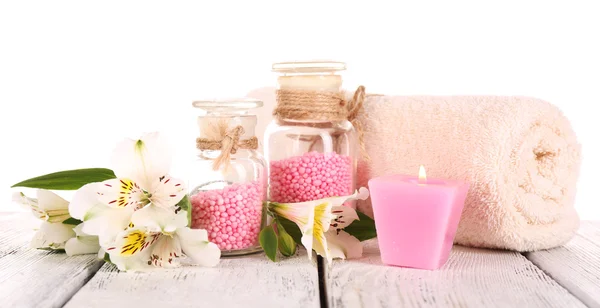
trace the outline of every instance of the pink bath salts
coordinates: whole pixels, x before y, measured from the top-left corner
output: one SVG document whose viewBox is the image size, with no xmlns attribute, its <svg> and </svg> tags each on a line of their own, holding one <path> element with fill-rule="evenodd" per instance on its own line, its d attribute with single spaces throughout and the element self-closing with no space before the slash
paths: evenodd
<svg viewBox="0 0 600 308">
<path fill-rule="evenodd" d="M 277 161 L 270 162 L 270 201 L 284 203 L 301 202 L 315 200 L 329 197 L 350 195 L 352 191 L 353 176 L 352 171 L 352 161 L 350 156 L 342 155 L 335 153 L 321 153 L 313 151 L 300 156 L 293 157 Z"/>
<path fill-rule="evenodd" d="M 223 189 L 201 191 L 190 197 L 192 208 L 192 228 L 203 229 L 207 230 L 209 240 L 217 245 L 222 250 L 238 250 L 256 246 L 258 242 L 258 237 L 261 227 L 262 212 L 264 191 L 259 181 L 240 184 L 234 184 Z"/>
</svg>

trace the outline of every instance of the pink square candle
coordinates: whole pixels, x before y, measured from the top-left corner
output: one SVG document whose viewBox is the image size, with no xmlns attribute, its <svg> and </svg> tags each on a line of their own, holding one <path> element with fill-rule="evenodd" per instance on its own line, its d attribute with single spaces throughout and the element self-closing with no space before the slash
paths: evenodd
<svg viewBox="0 0 600 308">
<path fill-rule="evenodd" d="M 452 180 L 431 179 L 421 180 L 416 176 L 392 175 L 371 179 L 369 183 L 379 246 L 382 262 L 389 265 L 433 270 L 439 268 L 445 264 L 449 256 L 469 187 L 468 183 Z"/>
</svg>

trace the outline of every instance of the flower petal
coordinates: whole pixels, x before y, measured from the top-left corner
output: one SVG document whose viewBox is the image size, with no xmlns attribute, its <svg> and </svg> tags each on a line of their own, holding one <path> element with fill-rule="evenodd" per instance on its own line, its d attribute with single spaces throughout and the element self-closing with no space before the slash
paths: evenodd
<svg viewBox="0 0 600 308">
<path fill-rule="evenodd" d="M 153 232 L 172 233 L 178 228 L 188 226 L 187 211 L 180 211 L 176 213 L 172 210 L 168 210 L 150 203 L 149 205 L 132 214 L 131 221 L 135 227 L 144 227 Z"/>
<path fill-rule="evenodd" d="M 156 179 L 152 184 L 150 201 L 154 204 L 161 207 L 166 208 L 170 208 L 176 205 L 186 194 L 186 189 L 183 181 L 169 176 L 163 176 Z"/>
<path fill-rule="evenodd" d="M 37 193 L 38 205 L 41 209 L 46 211 L 57 210 L 64 210 L 68 209 L 69 202 L 51 191 L 42 189 L 38 189 L 36 193 Z"/>
<path fill-rule="evenodd" d="M 97 236 L 93 236 L 86 234 L 83 230 L 83 222 L 74 227 L 73 230 L 77 236 L 74 238 L 72 238 L 67 241 L 65 247 L 65 252 L 70 256 L 82 254 L 87 254 L 98 253 L 101 249 L 99 245 L 99 240 Z M 102 257 L 105 255 L 102 253 Z"/>
<path fill-rule="evenodd" d="M 81 223 L 77 225 L 73 228 L 74 233 L 75 231 L 76 236 L 92 236 L 82 231 L 84 223 Z"/>
<path fill-rule="evenodd" d="M 132 228 L 118 234 L 114 242 L 105 249 L 111 255 L 116 254 L 123 257 L 128 257 L 135 256 L 151 249 L 149 247 L 155 243 L 161 237 L 160 233 L 149 232 L 143 228 Z"/>
<path fill-rule="evenodd" d="M 39 229 L 34 236 L 31 242 L 30 246 L 33 248 L 43 248 L 62 249 L 65 247 L 65 243 L 71 238 L 75 237 L 75 233 L 72 226 L 60 223 L 42 222 Z"/>
<path fill-rule="evenodd" d="M 99 259 L 103 260 L 105 257 L 106 252 L 101 246 L 98 252 L 98 256 L 97 254 L 98 259 Z"/>
<path fill-rule="evenodd" d="M 314 241 L 312 248 L 319 254 L 326 257 L 329 261 L 332 257 L 329 255 L 327 242 L 325 236 L 325 234 L 329 229 L 332 218 L 335 217 L 331 212 L 331 203 L 325 202 L 318 205 L 314 207 L 314 223 L 312 231 L 312 237 Z M 303 244 L 304 246 L 304 241 L 301 240 Z M 310 256 L 312 253 L 308 256 L 310 260 Z M 304 247 L 308 250 L 308 247 Z"/>
<path fill-rule="evenodd" d="M 363 187 L 362 187 L 357 190 L 356 190 L 354 194 L 346 196 L 335 197 L 327 198 L 320 200 L 321 202 L 325 201 L 330 202 L 335 206 L 340 206 L 346 202 L 350 200 L 366 200 L 369 196 L 369 192 L 367 188 Z"/>
<path fill-rule="evenodd" d="M 128 179 L 122 178 L 114 179 L 107 180 L 97 185 L 98 200 L 106 205 L 113 207 L 125 207 L 130 206 L 137 207 L 141 204 L 144 193 L 136 183 Z"/>
<path fill-rule="evenodd" d="M 332 204 L 329 202 L 323 202 L 314 207 L 314 223 L 313 232 L 318 233 L 323 233 L 329 230 L 331 222 L 336 216 L 332 212 Z"/>
<path fill-rule="evenodd" d="M 171 155 L 168 144 L 164 138 L 158 133 L 144 134 L 139 140 L 127 139 L 119 143 L 115 149 L 111 160 L 114 172 L 120 178 L 128 178 L 139 184 L 141 188 L 148 191 L 153 179 L 157 179 L 167 174 L 170 168 L 171 160 Z"/>
<path fill-rule="evenodd" d="M 24 194 L 21 192 L 15 192 L 12 196 L 12 200 L 17 203 L 31 210 L 32 213 L 35 217 L 45 221 L 48 217 L 46 213 L 38 207 L 38 200 L 33 198 L 28 197 Z"/>
<path fill-rule="evenodd" d="M 92 236 L 81 236 L 83 237 L 77 236 L 79 237 L 72 238 L 67 241 L 65 245 L 65 251 L 68 256 L 71 256 L 85 254 L 94 254 L 99 252 L 100 248 L 98 241 L 98 237 Z"/>
<path fill-rule="evenodd" d="M 98 236 L 100 245 L 104 247 L 114 241 L 115 237 L 121 232 L 127 228 L 131 220 L 134 209 L 130 207 L 128 208 L 113 208 L 103 205 L 97 205 L 86 214 L 81 231 L 87 234 Z"/>
<path fill-rule="evenodd" d="M 164 267 L 169 268 L 178 267 L 179 263 L 178 258 L 182 256 L 182 250 L 179 239 L 174 238 L 169 236 L 161 236 L 156 242 L 153 246 L 152 251 L 150 258 L 150 263 L 157 267 Z"/>
<path fill-rule="evenodd" d="M 98 205 L 103 205 L 98 198 L 99 185 L 103 185 L 100 183 L 91 183 L 85 185 L 76 191 L 68 207 L 70 215 L 74 218 L 81 220 L 86 220 L 84 219 L 88 212 L 90 211 Z"/>
<path fill-rule="evenodd" d="M 135 256 L 122 256 L 117 253 L 113 254 L 109 253 L 110 260 L 120 271 L 133 272 L 143 272 L 152 270 L 153 268 L 149 263 L 150 256 L 151 252 L 150 249 L 146 249 L 143 253 L 136 254 Z"/>
<path fill-rule="evenodd" d="M 358 258 L 362 257 L 363 250 L 363 246 L 361 242 L 356 238 L 352 236 L 346 232 L 342 230 L 338 232 L 331 230 L 325 234 L 327 241 L 329 250 L 329 254 L 333 260 L 333 258 L 349 259 L 354 258 Z"/>
<path fill-rule="evenodd" d="M 208 235 L 206 230 L 198 229 L 192 229 L 186 227 L 177 229 L 176 236 L 179 240 L 184 254 L 193 260 L 195 264 L 208 267 L 216 266 L 219 262 L 221 252 L 217 245 L 208 241 Z"/>
<path fill-rule="evenodd" d="M 303 234 L 307 233 L 308 230 L 311 229 L 314 222 L 314 207 L 319 203 L 312 201 L 308 202 L 296 203 L 269 203 L 270 208 L 274 213 L 295 223 L 298 225 Z"/>
<path fill-rule="evenodd" d="M 69 202 L 56 194 L 50 191 L 42 189 L 38 189 L 37 192 L 38 207 L 42 210 L 47 214 L 46 220 L 50 222 L 61 222 L 71 217 L 68 210 Z"/>
<path fill-rule="evenodd" d="M 331 227 L 338 229 L 342 229 L 346 227 L 351 224 L 355 220 L 359 220 L 358 214 L 353 208 L 345 206 L 333 206 L 331 211 L 335 216 L 334 220 L 331 223 Z"/>
</svg>

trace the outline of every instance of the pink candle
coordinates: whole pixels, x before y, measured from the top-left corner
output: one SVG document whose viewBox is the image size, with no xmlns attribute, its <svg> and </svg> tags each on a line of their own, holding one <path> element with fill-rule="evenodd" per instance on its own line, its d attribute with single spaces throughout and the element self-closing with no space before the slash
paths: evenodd
<svg viewBox="0 0 600 308">
<path fill-rule="evenodd" d="M 469 184 L 460 181 L 435 179 L 427 179 L 422 165 L 418 176 L 392 175 L 370 179 L 369 184 L 382 262 L 389 265 L 426 269 L 438 269 L 446 263 L 451 249 L 469 187 Z"/>
</svg>

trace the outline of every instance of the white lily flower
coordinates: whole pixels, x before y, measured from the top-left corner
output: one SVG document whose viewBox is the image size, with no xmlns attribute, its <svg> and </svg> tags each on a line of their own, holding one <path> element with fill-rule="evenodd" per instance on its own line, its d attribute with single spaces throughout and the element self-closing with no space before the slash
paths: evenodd
<svg viewBox="0 0 600 308">
<path fill-rule="evenodd" d="M 353 258 L 362 256 L 362 245 L 359 240 L 342 230 L 359 218 L 355 210 L 350 207 L 342 206 L 346 202 L 353 199 L 366 200 L 370 194 L 366 188 L 361 188 L 352 195 L 339 197 L 335 197 L 299 203 L 270 203 L 270 209 L 276 214 L 297 224 L 302 232 L 301 242 L 308 251 L 314 250 L 317 254 L 325 257 L 331 264 L 332 258 Z M 310 260 L 313 254 L 308 254 Z"/>
<path fill-rule="evenodd" d="M 85 222 L 82 231 L 90 235 L 95 235 L 99 237 L 101 247 L 107 245 L 113 241 L 115 236 L 127 228 L 135 211 L 149 204 L 175 211 L 175 206 L 186 194 L 185 187 L 182 181 L 168 176 L 171 160 L 168 143 L 157 133 L 143 135 L 139 140 L 127 139 L 117 145 L 113 153 L 112 161 L 113 169 L 117 178 L 98 183 L 94 183 L 86 185 L 76 192 L 69 209 L 72 216 Z"/>
<path fill-rule="evenodd" d="M 179 259 L 185 256 L 191 259 L 194 264 L 211 267 L 217 265 L 221 254 L 217 245 L 208 241 L 208 233 L 204 230 L 187 228 L 187 214 L 184 210 L 176 214 L 174 212 L 151 204 L 136 212 L 132 216 L 132 227 L 120 233 L 113 244 L 105 248 L 111 260 L 122 271 L 139 271 L 146 270 L 152 267 L 179 267 Z"/>
</svg>

